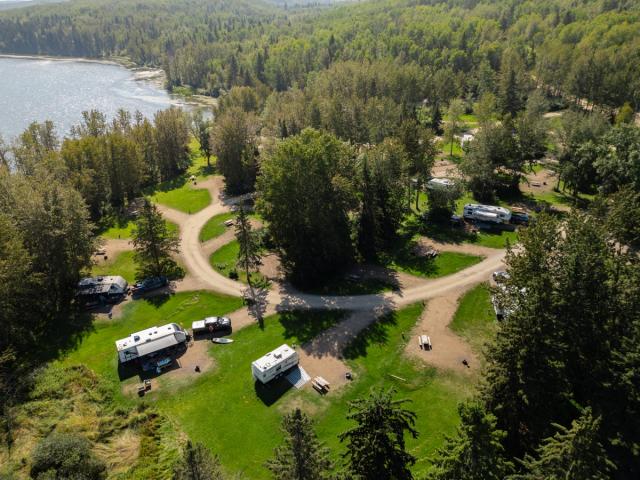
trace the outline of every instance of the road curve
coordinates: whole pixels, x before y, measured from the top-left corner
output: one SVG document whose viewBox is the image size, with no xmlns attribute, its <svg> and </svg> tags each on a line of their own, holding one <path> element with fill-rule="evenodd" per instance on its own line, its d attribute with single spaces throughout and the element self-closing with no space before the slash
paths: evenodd
<svg viewBox="0 0 640 480">
<path fill-rule="evenodd" d="M 266 294 L 266 304 L 279 310 L 305 309 L 384 310 L 408 305 L 417 302 L 444 295 L 454 290 L 470 286 L 487 280 L 492 272 L 502 268 L 505 255 L 505 250 L 492 250 L 482 262 L 452 275 L 431 280 L 426 280 L 421 284 L 399 291 L 376 294 L 348 296 L 330 296 L 302 293 L 288 287 L 277 285 Z M 197 213 L 190 215 L 174 211 L 166 207 L 161 208 L 162 214 L 179 225 L 182 258 L 186 269 L 200 285 L 217 292 L 233 296 L 242 296 L 247 288 L 244 284 L 230 279 L 220 274 L 213 269 L 199 239 L 200 230 L 212 216 L 230 211 L 232 205 L 242 201 L 244 197 L 226 199 L 219 197 L 217 191 L 212 191 L 213 203 Z"/>
</svg>

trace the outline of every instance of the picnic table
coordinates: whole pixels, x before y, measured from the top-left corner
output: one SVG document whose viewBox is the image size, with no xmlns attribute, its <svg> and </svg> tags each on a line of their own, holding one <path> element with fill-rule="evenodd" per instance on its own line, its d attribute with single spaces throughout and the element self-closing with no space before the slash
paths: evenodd
<svg viewBox="0 0 640 480">
<path fill-rule="evenodd" d="M 431 350 L 432 348 L 430 337 L 426 335 L 422 335 L 418 336 L 419 347 L 424 350 Z"/>
<path fill-rule="evenodd" d="M 330 383 L 322 377 L 318 376 L 316 376 L 312 381 L 312 387 L 321 394 L 323 394 L 327 393 L 330 387 Z"/>
</svg>

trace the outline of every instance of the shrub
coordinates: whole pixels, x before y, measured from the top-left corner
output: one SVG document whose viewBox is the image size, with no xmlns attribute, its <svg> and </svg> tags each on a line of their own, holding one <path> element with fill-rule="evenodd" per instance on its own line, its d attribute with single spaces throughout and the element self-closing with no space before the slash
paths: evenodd
<svg viewBox="0 0 640 480">
<path fill-rule="evenodd" d="M 30 475 L 37 480 L 48 479 L 97 480 L 105 479 L 106 467 L 91 451 L 91 443 L 85 438 L 76 434 L 58 433 L 52 433 L 38 444 L 34 450 Z"/>
</svg>

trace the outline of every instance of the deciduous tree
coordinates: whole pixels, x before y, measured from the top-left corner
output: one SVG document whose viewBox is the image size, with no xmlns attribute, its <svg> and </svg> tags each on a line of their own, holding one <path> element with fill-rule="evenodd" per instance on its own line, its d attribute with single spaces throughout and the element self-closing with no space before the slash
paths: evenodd
<svg viewBox="0 0 640 480">
<path fill-rule="evenodd" d="M 261 164 L 261 175 L 258 181 L 258 209 L 267 222 L 275 244 L 280 253 L 283 267 L 292 280 L 298 284 L 309 285 L 320 282 L 343 268 L 351 262 L 353 254 L 351 241 L 349 212 L 355 205 L 354 184 L 354 172 L 351 149 L 332 135 L 307 128 L 299 135 L 285 139 L 277 144 L 273 152 L 266 155 Z"/>
<path fill-rule="evenodd" d="M 256 125 L 256 118 L 237 107 L 232 107 L 217 117 L 211 135 L 211 142 L 213 150 L 217 157 L 217 167 L 225 178 L 225 188 L 228 193 L 235 195 L 245 193 L 253 190 L 257 172 L 256 154 L 257 148 L 255 135 Z"/>
</svg>

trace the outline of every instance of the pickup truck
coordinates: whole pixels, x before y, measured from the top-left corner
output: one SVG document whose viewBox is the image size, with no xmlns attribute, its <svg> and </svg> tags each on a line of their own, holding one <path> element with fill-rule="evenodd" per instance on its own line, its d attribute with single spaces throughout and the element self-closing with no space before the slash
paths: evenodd
<svg viewBox="0 0 640 480">
<path fill-rule="evenodd" d="M 168 285 L 169 281 L 167 277 L 162 276 L 158 277 L 149 277 L 137 282 L 132 286 L 131 290 L 133 295 L 140 295 L 150 291 L 164 287 Z"/>
<path fill-rule="evenodd" d="M 194 335 L 211 331 L 231 331 L 231 320 L 227 317 L 217 317 L 208 317 L 203 320 L 200 320 L 192 322 L 192 331 L 193 335 Z"/>
</svg>

